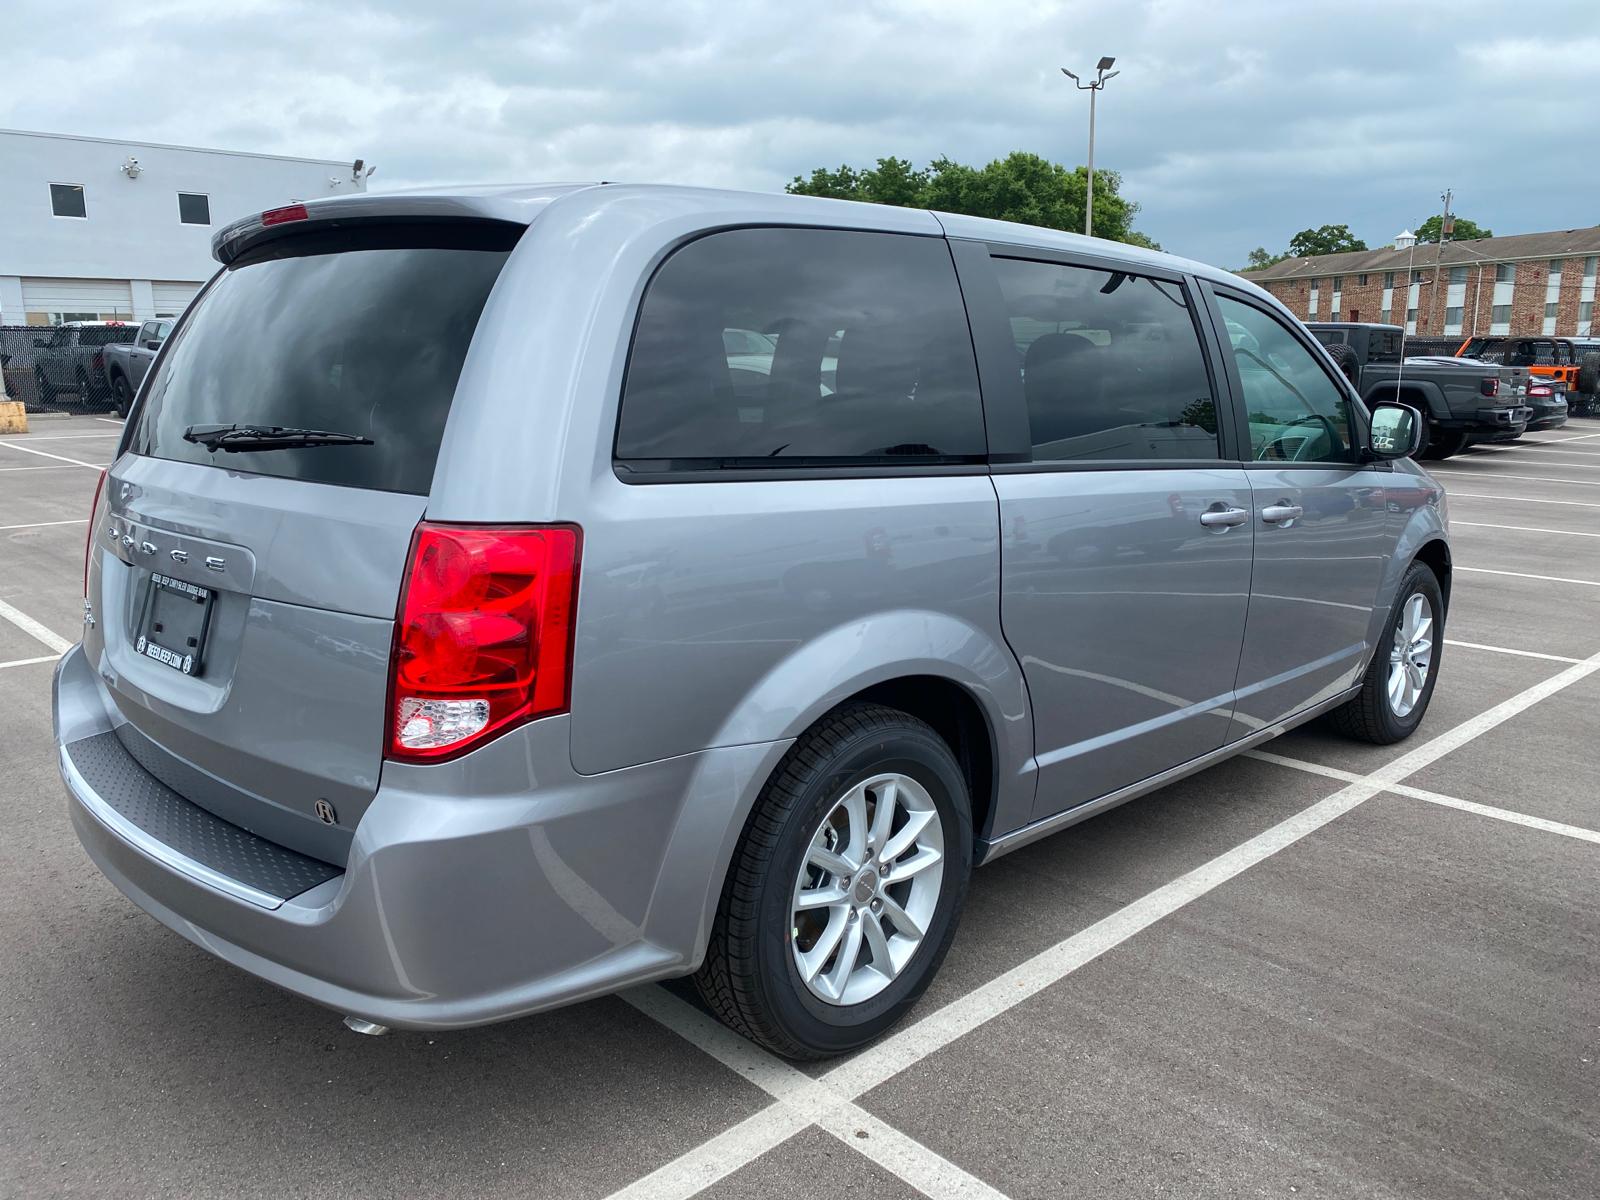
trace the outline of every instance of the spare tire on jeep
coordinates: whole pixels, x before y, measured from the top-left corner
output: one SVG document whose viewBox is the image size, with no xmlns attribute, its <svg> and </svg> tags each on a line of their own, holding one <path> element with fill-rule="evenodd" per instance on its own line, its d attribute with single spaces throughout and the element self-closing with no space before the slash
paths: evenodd
<svg viewBox="0 0 1600 1200">
<path fill-rule="evenodd" d="M 1360 362 L 1355 352 L 1347 343 L 1333 343 L 1323 346 L 1341 373 L 1355 386 L 1359 388 Z"/>
<path fill-rule="evenodd" d="M 1580 360 L 1577 376 L 1577 390 L 1592 397 L 1600 392 L 1600 353 L 1588 353 Z"/>
</svg>

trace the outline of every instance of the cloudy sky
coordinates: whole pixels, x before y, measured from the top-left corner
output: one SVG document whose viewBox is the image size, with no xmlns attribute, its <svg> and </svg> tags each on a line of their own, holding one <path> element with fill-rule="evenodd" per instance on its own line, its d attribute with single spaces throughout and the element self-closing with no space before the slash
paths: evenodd
<svg viewBox="0 0 1600 1200">
<path fill-rule="evenodd" d="M 0 34 L 0 126 L 378 163 L 373 188 L 432 183 L 588 179 L 673 181 L 770 190 L 817 165 L 864 164 L 889 153 L 922 163 L 941 154 L 976 164 L 1021 148 L 1072 164 L 1084 160 L 1087 102 L 1059 73 L 1114 54 L 1120 70 L 1099 107 L 1098 164 L 1123 172 L 1126 193 L 1144 207 L 1136 224 L 1170 250 L 1233 267 L 1257 244 L 1279 251 L 1299 228 L 1343 222 L 1374 246 L 1435 211 L 1444 186 L 1456 190 L 1456 211 L 1504 234 L 1600 223 L 1600 168 L 1592 122 L 1600 106 L 1600 6 L 1592 0 L 1453 1 L 1169 0 L 1027 3 L 930 0 L 691 2 L 418 0 L 372 5 L 284 0 L 147 0 L 82 7 L 51 0 L 8 0 Z"/>
</svg>

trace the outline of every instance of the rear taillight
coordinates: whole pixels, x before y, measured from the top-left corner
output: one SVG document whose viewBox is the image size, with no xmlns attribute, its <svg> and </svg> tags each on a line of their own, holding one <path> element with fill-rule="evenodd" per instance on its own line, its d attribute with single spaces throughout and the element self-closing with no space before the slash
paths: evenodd
<svg viewBox="0 0 1600 1200">
<path fill-rule="evenodd" d="M 92 365 L 95 371 L 103 370 L 104 364 L 104 351 L 96 351 L 92 359 Z"/>
<path fill-rule="evenodd" d="M 1493 397 L 1498 395 L 1500 386 L 1500 380 L 1496 377 L 1485 377 L 1480 382 L 1480 386 L 1481 394 L 1487 397 Z"/>
<path fill-rule="evenodd" d="M 422 523 L 415 533 L 397 621 L 390 681 L 388 753 L 392 759 L 428 762 L 456 756 L 525 721 L 567 710 L 581 534 L 576 526 L 490 528 Z"/>
<path fill-rule="evenodd" d="M 91 506 L 84 554 L 83 595 L 86 601 L 88 597 L 88 574 L 89 562 L 95 535 L 95 521 L 99 503 L 107 473 L 107 469 L 101 469 L 97 481 Z"/>
<path fill-rule="evenodd" d="M 1548 397 L 1553 394 L 1553 390 L 1550 386 L 1544 385 L 1531 385 L 1527 391 L 1527 395 L 1531 397 Z"/>
<path fill-rule="evenodd" d="M 260 219 L 263 226 L 272 226 L 284 223 L 307 220 L 309 216 L 307 209 L 303 204 L 295 204 L 263 212 Z"/>
</svg>

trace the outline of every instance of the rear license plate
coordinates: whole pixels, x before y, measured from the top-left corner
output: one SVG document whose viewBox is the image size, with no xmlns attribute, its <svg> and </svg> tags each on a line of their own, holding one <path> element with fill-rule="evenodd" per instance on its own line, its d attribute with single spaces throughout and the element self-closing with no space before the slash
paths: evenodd
<svg viewBox="0 0 1600 1200">
<path fill-rule="evenodd" d="M 153 572 L 149 579 L 135 647 L 137 652 L 186 675 L 200 674 L 214 592 L 210 589 Z"/>
</svg>

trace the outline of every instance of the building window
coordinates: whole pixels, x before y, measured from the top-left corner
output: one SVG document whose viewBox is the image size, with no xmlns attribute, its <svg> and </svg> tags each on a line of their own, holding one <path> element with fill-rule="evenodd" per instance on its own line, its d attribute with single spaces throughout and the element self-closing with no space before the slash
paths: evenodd
<svg viewBox="0 0 1600 1200">
<path fill-rule="evenodd" d="M 1499 304 L 1492 307 L 1491 320 L 1494 326 L 1506 326 L 1505 330 L 1497 328 L 1491 332 L 1508 332 L 1511 310 L 1511 304 Z"/>
<path fill-rule="evenodd" d="M 1544 317 L 1542 328 L 1542 334 L 1549 335 L 1556 333 L 1557 314 L 1562 274 L 1562 259 L 1549 260 L 1549 272 L 1546 290 Z"/>
<path fill-rule="evenodd" d="M 1407 310 L 1406 317 L 1406 332 L 1409 334 L 1416 334 L 1417 328 L 1418 308 L 1412 307 Z"/>
<path fill-rule="evenodd" d="M 1395 271 L 1384 272 L 1383 281 L 1384 288 L 1393 288 L 1395 281 Z"/>
<path fill-rule="evenodd" d="M 1496 265 L 1496 272 L 1495 276 L 1496 282 L 1514 282 L 1516 271 L 1515 263 L 1502 263 Z"/>
<path fill-rule="evenodd" d="M 1337 293 L 1342 290 L 1343 281 L 1344 281 L 1342 276 L 1334 276 L 1332 279 L 1332 290 Z"/>
<path fill-rule="evenodd" d="M 1423 272 L 1419 270 L 1412 270 L 1410 280 L 1411 284 L 1418 285 L 1423 282 Z"/>
<path fill-rule="evenodd" d="M 1465 266 L 1455 266 L 1450 269 L 1449 274 L 1449 284 L 1465 284 L 1468 279 L 1468 268 Z"/>
<path fill-rule="evenodd" d="M 207 225 L 211 223 L 210 219 L 208 195 L 202 194 L 179 192 L 178 199 L 180 222 L 186 224 Z"/>
<path fill-rule="evenodd" d="M 1391 323 L 1392 309 L 1388 307 L 1385 307 L 1380 310 L 1380 323 L 1387 324 Z"/>
<path fill-rule="evenodd" d="M 83 185 L 50 183 L 50 192 L 53 215 L 59 217 L 86 218 L 86 205 Z"/>
<path fill-rule="evenodd" d="M 1458 334 L 1462 331 L 1464 306 L 1452 306 L 1445 309 L 1445 324 L 1444 333 L 1449 334 Z"/>
<path fill-rule="evenodd" d="M 1366 273 L 1359 273 L 1357 276 L 1357 286 L 1367 286 L 1369 282 L 1369 275 Z"/>
<path fill-rule="evenodd" d="M 59 325 L 71 323 L 94 322 L 101 320 L 99 312 L 51 312 L 49 316 L 49 324 L 54 325 Z"/>
<path fill-rule="evenodd" d="M 1578 324 L 1576 332 L 1578 336 L 1590 336 L 1593 331 L 1593 318 L 1594 300 L 1580 302 L 1578 316 Z"/>
</svg>

